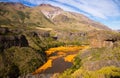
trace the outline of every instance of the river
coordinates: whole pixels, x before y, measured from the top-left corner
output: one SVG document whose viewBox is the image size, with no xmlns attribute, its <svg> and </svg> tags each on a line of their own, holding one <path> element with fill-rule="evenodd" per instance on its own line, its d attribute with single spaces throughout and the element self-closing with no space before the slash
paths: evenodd
<svg viewBox="0 0 120 78">
<path fill-rule="evenodd" d="M 74 57 L 78 54 L 80 50 L 83 50 L 88 48 L 88 46 L 61 46 L 59 47 L 51 48 L 46 51 L 45 51 L 47 55 L 48 59 L 48 61 L 42 66 L 35 70 L 36 71 L 32 73 L 33 75 L 38 74 L 48 74 L 61 73 L 65 71 L 66 69 L 70 68 L 73 64 Z"/>
</svg>

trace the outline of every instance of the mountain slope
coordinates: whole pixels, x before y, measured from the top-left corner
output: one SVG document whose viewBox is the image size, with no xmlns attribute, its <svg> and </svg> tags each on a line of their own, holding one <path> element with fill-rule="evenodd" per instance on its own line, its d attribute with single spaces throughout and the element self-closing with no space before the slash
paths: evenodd
<svg viewBox="0 0 120 78">
<path fill-rule="evenodd" d="M 42 13 L 37 11 L 36 9 L 36 11 L 32 11 L 33 9 L 22 4 L 18 3 L 7 3 L 1 2 L 0 5 L 0 25 L 4 25 L 15 26 L 19 25 L 20 26 L 41 26 L 46 27 L 44 26 L 50 27 L 48 26 L 53 26 L 53 25 L 50 20 L 45 17 Z"/>
<path fill-rule="evenodd" d="M 42 4 L 38 6 L 31 8 L 19 3 L 7 3 L 1 2 L 0 5 L 0 25 L 5 25 L 18 26 L 16 25 L 22 26 L 20 25 L 25 26 L 30 26 L 47 27 L 52 27 L 54 29 L 68 30 L 77 31 L 81 30 L 82 31 L 96 30 L 110 30 L 109 28 L 104 25 L 103 25 L 100 23 L 94 21 L 81 14 L 76 13 L 72 12 L 65 11 L 62 9 L 58 7 L 53 6 L 49 4 Z"/>
<path fill-rule="evenodd" d="M 98 29 L 96 30 L 102 29 L 109 30 L 109 28 L 102 24 L 94 21 L 81 14 L 76 13 L 72 12 L 65 11 L 58 7 L 53 6 L 48 4 L 42 4 L 39 6 L 35 7 L 35 9 L 37 9 L 41 11 L 42 11 L 43 14 L 48 18 L 56 25 L 60 27 L 71 29 L 80 30 L 87 30 Z"/>
</svg>

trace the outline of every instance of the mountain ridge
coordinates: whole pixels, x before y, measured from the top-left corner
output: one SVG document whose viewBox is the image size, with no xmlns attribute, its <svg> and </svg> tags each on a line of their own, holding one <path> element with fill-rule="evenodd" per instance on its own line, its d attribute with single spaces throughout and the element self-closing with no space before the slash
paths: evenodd
<svg viewBox="0 0 120 78">
<path fill-rule="evenodd" d="M 21 17 L 19 13 L 17 15 L 16 11 L 16 10 L 21 11 L 22 15 L 24 16 L 28 16 L 29 18 L 30 19 L 25 19 L 28 17 L 26 17 L 22 20 L 19 21 L 19 22 L 24 20 L 24 24 L 26 25 L 27 24 L 27 25 L 31 24 L 32 22 L 32 25 L 39 26 L 42 24 L 43 26 L 41 27 L 47 27 L 52 26 L 54 29 L 54 27 L 59 29 L 74 30 L 80 31 L 84 30 L 85 31 L 97 29 L 98 31 L 99 29 L 106 30 L 111 30 L 111 29 L 104 25 L 98 22 L 96 22 L 81 14 L 72 12 L 65 11 L 62 9 L 58 7 L 54 6 L 50 4 L 42 4 L 38 6 L 32 7 L 33 8 L 24 5 L 20 3 L 12 3 L 6 2 L 8 3 L 2 2 L 0 2 L 1 6 L 0 4 L 1 14 L 6 9 L 9 13 L 5 16 L 3 17 L 2 15 L 0 17 L 5 19 L 4 17 L 6 17 L 8 16 L 9 19 L 7 19 L 11 24 L 11 21 L 17 21 L 15 20 L 14 20 L 16 17 L 20 19 L 21 19 Z M 46 20 L 44 20 L 42 21 L 43 18 L 44 19 Z M 41 19 L 41 15 L 42 17 L 42 19 Z M 46 23 L 44 22 L 47 21 Z M 10 14 L 11 12 L 11 16 Z M 43 15 L 41 14 L 45 14 Z M 3 21 L 2 19 L 1 21 Z M 28 24 L 26 23 L 30 23 Z M 10 8 L 11 7 L 13 8 Z M 58 27 L 55 27 L 56 26 Z"/>
<path fill-rule="evenodd" d="M 103 29 L 109 29 L 109 28 L 102 24 L 98 22 L 92 20 L 84 15 L 81 15 L 83 14 L 73 12 L 65 11 L 62 9 L 58 7 L 54 6 L 50 4 L 41 4 L 40 6 L 36 6 L 38 7 L 34 9 L 42 10 L 41 11 L 44 15 L 55 23 L 56 21 L 57 20 L 61 17 L 64 17 L 58 21 L 61 21 L 56 23 L 61 24 L 60 22 L 62 21 L 63 22 L 66 21 L 68 22 L 70 20 L 74 22 L 74 20 L 79 21 L 77 23 L 79 24 L 84 23 L 85 24 L 89 24 L 94 27 L 96 28 Z M 57 18 L 57 16 L 61 16 L 59 17 Z M 65 20 L 63 21 L 61 20 Z M 74 23 L 73 25 L 75 25 Z"/>
</svg>

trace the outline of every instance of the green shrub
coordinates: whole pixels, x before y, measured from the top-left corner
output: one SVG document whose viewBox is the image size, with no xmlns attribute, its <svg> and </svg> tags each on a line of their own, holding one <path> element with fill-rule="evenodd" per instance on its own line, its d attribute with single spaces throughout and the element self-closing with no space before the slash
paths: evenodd
<svg viewBox="0 0 120 78">
<path fill-rule="evenodd" d="M 78 77 L 89 78 L 112 78 L 116 77 L 119 78 L 120 76 L 120 68 L 119 67 L 109 66 L 108 67 L 104 67 L 99 70 L 93 71 L 89 71 L 84 69 L 80 69 L 78 70 L 74 73 L 72 75 L 73 78 L 76 77 L 74 78 Z"/>
<path fill-rule="evenodd" d="M 79 53 L 74 61 L 72 68 L 68 69 L 58 77 L 62 78 L 69 78 L 67 77 L 72 78 L 120 78 L 120 67 L 115 67 L 119 64 L 120 56 L 120 47 L 110 48 L 105 47 L 103 48 L 94 48 L 87 50 L 84 52 Z M 90 66 L 88 65 L 90 64 L 87 64 L 88 66 L 82 66 L 85 65 L 85 63 L 89 62 L 88 63 L 91 62 L 96 65 L 92 65 L 95 66 L 101 62 L 103 62 L 102 65 L 103 63 L 102 67 L 100 64 L 100 68 L 95 70 L 90 69 L 92 70 L 91 71 L 86 68 Z M 113 62 L 108 64 L 109 63 L 104 64 L 104 60 L 105 61 L 113 61 Z M 116 64 L 114 63 L 114 61 L 118 63 Z M 95 63 L 94 62 L 98 61 L 96 62 L 98 62 L 97 64 Z"/>
<path fill-rule="evenodd" d="M 3 71 L 4 71 L 4 74 L 1 75 L 1 77 L 5 77 L 7 76 L 12 77 L 10 76 L 15 76 L 14 78 L 16 78 L 16 76 L 20 75 L 22 75 L 34 72 L 38 67 L 42 65 L 46 62 L 46 58 L 47 58 L 44 54 L 40 53 L 39 53 L 35 50 L 29 47 L 12 47 L 8 49 L 7 49 L 1 54 L 2 58 L 0 59 L 1 65 L 4 65 L 0 67 L 3 67 L 1 68 L 0 68 L 0 72 Z"/>
<path fill-rule="evenodd" d="M 14 64 L 13 63 L 10 67 L 9 71 L 8 72 L 8 77 L 11 78 L 18 78 L 19 74 L 20 76 L 20 71 L 18 67 L 19 66 L 17 66 Z"/>
</svg>

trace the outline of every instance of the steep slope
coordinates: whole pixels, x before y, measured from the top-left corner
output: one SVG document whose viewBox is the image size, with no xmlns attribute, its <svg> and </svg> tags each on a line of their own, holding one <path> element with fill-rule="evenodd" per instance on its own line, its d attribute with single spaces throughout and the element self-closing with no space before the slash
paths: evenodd
<svg viewBox="0 0 120 78">
<path fill-rule="evenodd" d="M 46 27 L 53 26 L 49 19 L 47 19 L 40 11 L 39 13 L 35 11 L 36 12 L 32 12 L 32 8 L 27 7 L 22 4 L 18 3 L 9 3 L 1 2 L 0 5 L 0 78 L 7 78 L 5 77 L 12 78 L 16 78 L 21 75 L 25 75 L 26 74 L 31 73 L 45 62 L 47 58 L 44 52 L 44 50 L 48 48 L 51 44 L 53 45 L 52 40 L 50 41 L 49 33 L 46 31 L 41 30 L 37 30 L 36 27 Z M 48 36 L 48 40 L 44 38 Z M 41 23 L 36 23 L 39 22 Z M 38 35 L 39 33 L 39 37 Z M 49 40 L 50 42 L 48 42 Z"/>
<path fill-rule="evenodd" d="M 0 25 L 6 26 L 4 25 L 15 26 L 19 26 L 17 25 L 22 26 L 35 26 L 46 27 L 53 26 L 53 25 L 50 20 L 45 17 L 42 13 L 37 11 L 38 10 L 34 11 L 33 10 L 33 9 L 22 4 L 18 3 L 7 3 L 1 2 L 0 5 Z"/>
<path fill-rule="evenodd" d="M 40 10 L 41 10 L 42 14 L 43 12 L 44 14 L 47 18 L 53 19 L 56 15 L 62 14 L 60 13 L 64 11 L 61 9 L 61 8 L 53 6 L 49 4 L 42 4 L 34 8 Z"/>
<path fill-rule="evenodd" d="M 30 26 L 47 27 L 51 27 L 55 29 L 59 29 L 67 31 L 71 30 L 72 31 L 79 31 L 77 30 L 86 31 L 95 29 L 98 30 L 110 30 L 109 28 L 104 25 L 101 24 L 92 20 L 81 14 L 65 11 L 58 7 L 53 6 L 49 4 L 42 4 L 38 6 L 31 8 L 19 3 L 7 3 L 1 2 L 0 5 L 0 25 L 5 26 L 3 25 L 17 26 L 15 25 L 24 26 Z"/>
<path fill-rule="evenodd" d="M 53 6 L 49 4 L 41 4 L 41 5 L 34 8 L 39 10 L 48 18 L 56 25 L 59 27 L 61 27 L 65 29 L 68 29 L 81 30 L 83 31 L 84 29 L 84 31 L 96 29 L 98 30 L 101 29 L 106 30 L 110 30 L 109 28 L 102 24 L 94 21 L 81 14 L 76 13 L 72 12 L 65 11 L 58 7 Z"/>
</svg>

